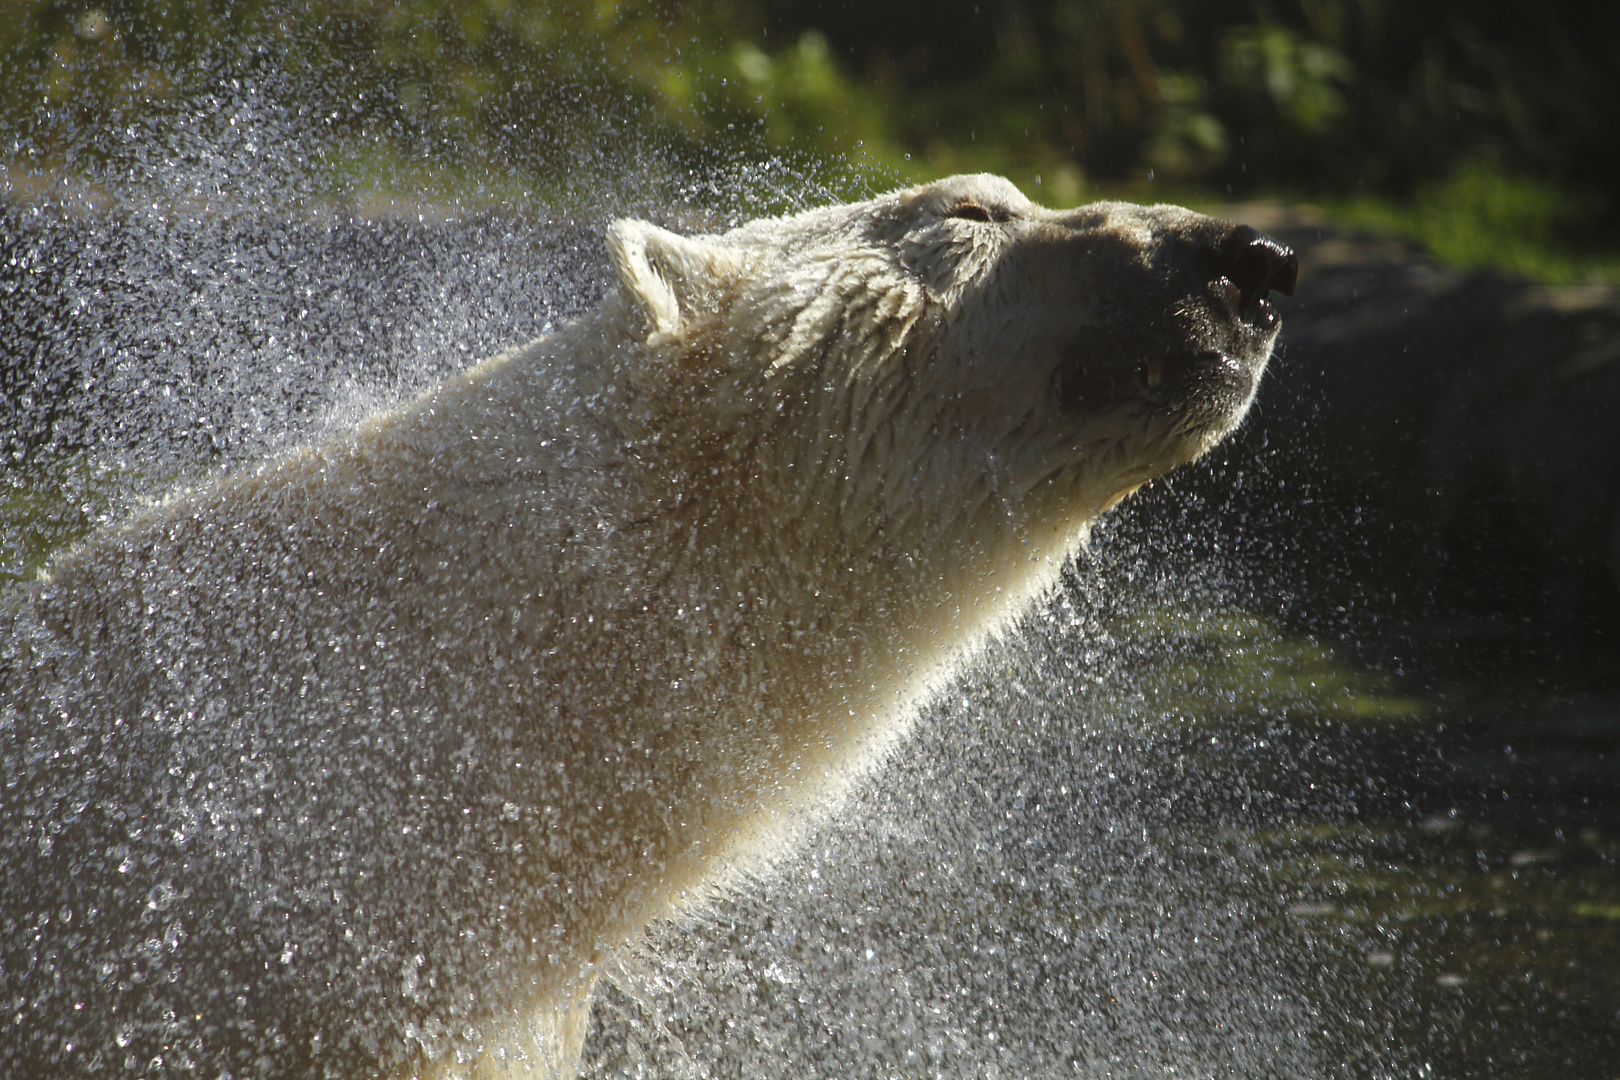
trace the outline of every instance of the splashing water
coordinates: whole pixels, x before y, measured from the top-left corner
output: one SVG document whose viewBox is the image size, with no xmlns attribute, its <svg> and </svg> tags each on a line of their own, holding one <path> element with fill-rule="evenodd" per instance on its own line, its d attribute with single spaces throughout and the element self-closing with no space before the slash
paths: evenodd
<svg viewBox="0 0 1620 1080">
<path fill-rule="evenodd" d="M 1414 1004 L 1380 989 L 1377 932 L 1350 925 L 1320 931 L 1310 918 L 1343 902 L 1331 881 L 1300 866 L 1296 821 L 1329 819 L 1354 803 L 1364 778 L 1344 758 L 1356 741 L 1336 711 L 1400 714 L 1410 703 L 1243 608 L 1248 584 L 1202 542 L 1190 552 L 1168 495 L 1129 511 L 1052 599 L 945 691 L 915 735 L 829 819 L 811 815 L 794 850 L 607 964 L 585 1060 L 590 1076 L 1028 1076 L 1261 1077 L 1426 1075 L 1424 1061 L 1400 1044 Z M 483 357 L 560 325 L 598 302 L 608 283 L 600 227 L 613 213 L 657 207 L 713 224 L 826 198 L 818 172 L 777 161 L 696 180 L 646 154 L 597 164 L 597 203 L 503 209 L 328 202 L 298 194 L 303 133 L 253 88 L 205 104 L 208 131 L 169 131 L 134 155 L 137 168 L 68 181 L 13 174 L 0 202 L 5 478 L 0 484 L 0 578 L 14 590 L 55 550 L 183 482 L 273 454 L 397 403 Z M 174 886 L 159 883 L 146 895 L 159 955 Z M 337 790 L 337 806 L 362 807 L 365 792 Z M 1335 850 L 1353 860 L 1369 843 L 1348 838 Z"/>
</svg>

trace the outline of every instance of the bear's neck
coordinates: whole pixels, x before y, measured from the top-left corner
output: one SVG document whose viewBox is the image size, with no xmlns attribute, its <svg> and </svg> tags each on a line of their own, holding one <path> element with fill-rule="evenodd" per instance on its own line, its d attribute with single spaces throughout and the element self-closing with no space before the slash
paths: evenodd
<svg viewBox="0 0 1620 1080">
<path fill-rule="evenodd" d="M 669 787 L 672 803 L 716 802 L 696 820 L 707 821 L 704 853 L 689 874 L 771 833 L 747 827 L 815 792 L 818 798 L 857 775 L 905 730 L 921 701 L 958 671 L 964 659 L 1052 585 L 1084 529 L 1071 509 L 1045 515 L 1011 494 L 969 449 L 959 461 L 943 455 L 922 471 L 886 468 L 845 446 L 789 460 L 775 440 L 804 421 L 774 413 L 760 401 L 716 402 L 714 387 L 683 384 L 680 368 L 649 367 L 646 352 L 599 345 L 633 339 L 634 311 L 611 298 L 597 312 L 553 336 L 481 366 L 410 410 L 423 415 L 459 410 L 467 441 L 447 485 L 482 505 L 462 508 L 484 522 L 497 522 L 539 491 L 550 507 L 542 535 L 525 536 L 530 582 L 508 586 L 547 593 L 561 580 L 611 580 L 612 591 L 590 588 L 594 622 L 552 627 L 535 636 L 535 652 L 594 656 L 626 673 L 622 708 L 646 718 L 631 724 L 645 750 L 668 760 L 649 785 Z M 920 483 L 913 491 L 884 490 L 896 474 Z M 683 842 L 671 837 L 672 885 L 683 875 L 672 868 Z M 536 455 L 521 451 L 525 441 L 551 444 Z M 446 535 L 446 548 L 465 547 L 464 536 Z M 820 407 L 806 396 L 787 407 Z"/>
<path fill-rule="evenodd" d="M 847 782 L 905 732 L 920 703 L 954 676 L 968 657 L 1054 585 L 1066 560 L 1081 544 L 1090 510 L 1071 496 L 1048 498 L 1044 492 L 1012 492 L 967 448 L 960 461 L 936 456 L 931 476 L 840 449 L 789 459 L 774 435 L 803 429 L 802 417 L 788 416 L 751 431 L 711 432 L 642 454 L 641 505 L 661 500 L 660 513 L 643 518 L 649 602 L 663 625 L 703 626 L 702 635 L 714 644 L 686 715 L 741 712 L 761 727 L 760 757 L 746 766 L 716 763 L 733 777 L 757 769 L 760 807 Z M 712 582 L 708 596 L 668 593 L 659 581 Z M 883 489 L 896 475 L 919 481 L 909 492 Z M 669 566 L 672 551 L 683 565 Z"/>
</svg>

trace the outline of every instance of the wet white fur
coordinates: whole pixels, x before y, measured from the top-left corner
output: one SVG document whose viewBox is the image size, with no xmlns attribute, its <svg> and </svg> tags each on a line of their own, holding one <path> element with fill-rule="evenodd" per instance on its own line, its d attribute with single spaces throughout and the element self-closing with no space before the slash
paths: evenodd
<svg viewBox="0 0 1620 1080">
<path fill-rule="evenodd" d="M 577 1061 L 595 965 L 652 920 L 678 910 L 727 867 L 770 851 L 797 812 L 825 801 L 903 733 L 920 700 L 1052 583 L 1094 516 L 1144 480 L 1201 451 L 1160 430 L 1062 426 L 1052 414 L 1049 342 L 1093 319 L 1084 281 L 1050 282 L 1019 259 L 995 224 L 940 217 L 940 208 L 962 198 L 1029 207 L 1005 180 L 969 176 L 871 201 L 755 223 L 719 236 L 684 238 L 635 220 L 613 224 L 607 242 L 619 286 L 596 311 L 558 333 L 481 364 L 447 385 L 340 438 L 171 500 L 59 561 L 49 585 L 73 619 L 157 621 L 118 663 L 174 665 L 241 642 L 245 657 L 298 645 L 321 680 L 246 665 L 204 702 L 217 724 L 261 734 L 299 710 L 311 729 L 403 734 L 413 724 L 450 723 L 480 762 L 518 745 L 527 771 L 502 763 L 495 807 L 516 807 L 512 834 L 477 853 L 488 872 L 519 844 L 530 890 L 504 899 L 552 935 L 528 952 L 497 949 L 486 969 L 463 973 L 478 992 L 472 1039 L 427 1031 L 413 1075 L 500 1077 L 510 1067 L 566 1076 Z M 434 913 L 379 889 L 373 904 L 400 903 L 399 917 L 432 932 Z M 383 776 L 400 748 L 334 767 Z M 385 818 L 373 841 L 409 860 L 409 844 Z M 463 820 L 459 804 L 412 811 L 450 830 Z M 314 750 L 269 747 L 309 766 Z"/>
</svg>

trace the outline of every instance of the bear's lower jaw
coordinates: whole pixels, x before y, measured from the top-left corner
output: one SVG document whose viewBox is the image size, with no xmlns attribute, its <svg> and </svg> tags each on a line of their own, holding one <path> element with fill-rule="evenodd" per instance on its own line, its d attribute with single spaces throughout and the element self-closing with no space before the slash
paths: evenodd
<svg viewBox="0 0 1620 1080">
<path fill-rule="evenodd" d="M 1184 418 L 1194 427 L 1218 427 L 1224 431 L 1235 425 L 1245 412 L 1256 388 L 1262 365 L 1250 364 L 1219 350 L 1201 350 L 1167 358 L 1164 362 L 1166 370 L 1161 379 L 1161 392 L 1155 404 L 1173 415 Z"/>
<path fill-rule="evenodd" d="M 1078 421 L 1103 420 L 1115 412 L 1145 410 L 1170 422 L 1172 430 L 1196 434 L 1215 428 L 1223 434 L 1235 426 L 1249 406 L 1266 360 L 1248 361 L 1216 348 L 1188 348 L 1155 353 L 1134 365 L 1072 361 L 1059 366 L 1054 375 L 1052 394 L 1062 413 Z"/>
<path fill-rule="evenodd" d="M 1222 384 L 1242 380 L 1252 382 L 1244 365 L 1220 350 L 1204 349 L 1174 353 L 1148 360 L 1144 365 L 1143 381 L 1148 394 L 1161 404 L 1173 407 L 1181 400 L 1195 394 L 1210 384 Z"/>
</svg>

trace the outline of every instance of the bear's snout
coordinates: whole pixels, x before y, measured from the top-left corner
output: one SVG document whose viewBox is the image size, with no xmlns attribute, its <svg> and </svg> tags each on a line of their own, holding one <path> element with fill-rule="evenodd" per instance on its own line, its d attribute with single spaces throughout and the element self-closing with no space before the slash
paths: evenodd
<svg viewBox="0 0 1620 1080">
<path fill-rule="evenodd" d="M 1217 275 L 1238 319 L 1264 329 L 1270 329 L 1276 324 L 1277 314 L 1269 299 L 1271 289 L 1291 297 L 1297 282 L 1299 260 L 1291 248 L 1247 225 L 1239 225 L 1211 251 Z"/>
</svg>

